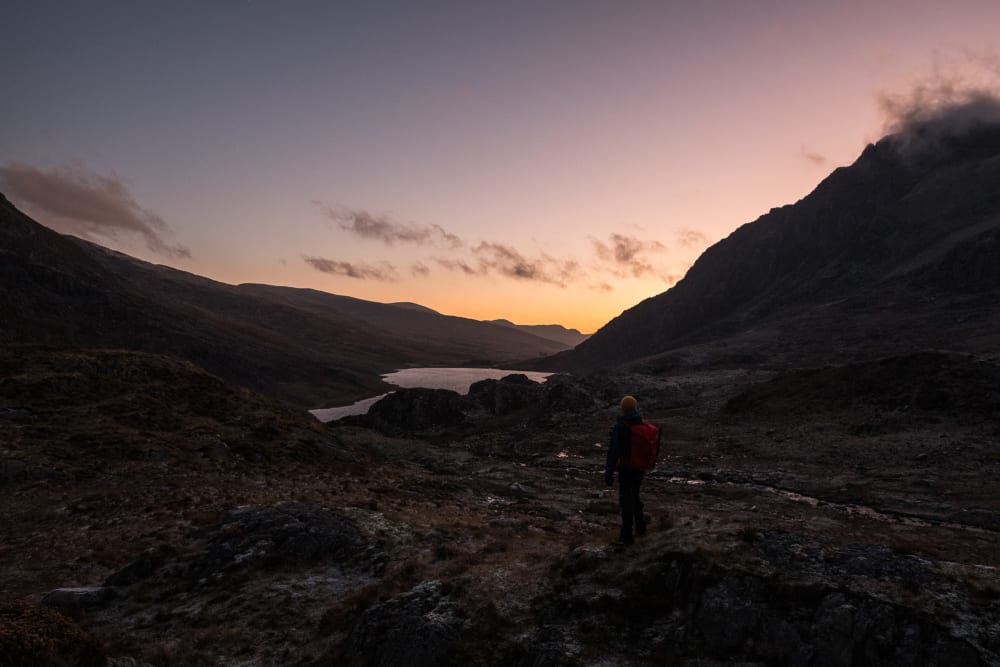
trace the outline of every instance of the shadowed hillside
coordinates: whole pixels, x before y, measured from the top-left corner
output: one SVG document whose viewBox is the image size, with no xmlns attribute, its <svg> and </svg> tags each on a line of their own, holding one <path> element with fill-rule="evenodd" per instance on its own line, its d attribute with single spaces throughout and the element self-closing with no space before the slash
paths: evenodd
<svg viewBox="0 0 1000 667">
<path fill-rule="evenodd" d="M 507 327 L 523 330 L 540 337 L 552 340 L 574 347 L 589 338 L 589 334 L 583 334 L 579 330 L 571 328 L 567 328 L 560 325 L 519 325 L 504 319 L 492 320 L 491 323 Z"/>
<path fill-rule="evenodd" d="M 575 349 L 546 362 L 552 368 L 581 368 L 613 365 L 688 347 L 669 359 L 669 363 L 699 363 L 706 355 L 716 362 L 728 353 L 738 362 L 824 360 L 837 354 L 863 358 L 909 349 L 940 347 L 968 351 L 996 349 L 1000 305 L 1000 126 L 985 124 L 952 132 L 944 118 L 868 146 L 852 166 L 837 169 L 810 194 L 796 204 L 774 209 L 708 249 L 676 286 L 629 309 Z M 711 355 L 697 346 L 712 347 Z"/>
<path fill-rule="evenodd" d="M 406 366 L 504 363 L 564 350 L 566 345 L 518 331 L 477 321 L 304 290 L 251 285 L 233 286 L 163 266 L 151 264 L 76 238 L 60 235 L 30 220 L 5 199 L 0 200 L 0 283 L 11 315 L 0 320 L 0 342 L 64 344 L 149 351 L 189 360 L 225 379 L 308 408 L 344 402 L 385 391 L 379 375 Z"/>
</svg>

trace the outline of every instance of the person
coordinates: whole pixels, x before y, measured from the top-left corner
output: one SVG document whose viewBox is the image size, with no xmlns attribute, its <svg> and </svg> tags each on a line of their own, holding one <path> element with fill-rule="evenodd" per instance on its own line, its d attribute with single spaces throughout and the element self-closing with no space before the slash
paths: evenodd
<svg viewBox="0 0 1000 667">
<path fill-rule="evenodd" d="M 646 531 L 646 522 L 640 497 L 640 489 L 645 471 L 620 464 L 620 460 L 628 458 L 631 451 L 631 426 L 642 423 L 642 417 L 638 409 L 637 399 L 627 394 L 620 403 L 620 413 L 611 429 L 605 469 L 605 482 L 608 487 L 613 486 L 616 469 L 619 479 L 619 500 L 621 515 L 621 529 L 619 539 L 621 545 L 632 545 L 636 535 L 642 536 Z"/>
</svg>

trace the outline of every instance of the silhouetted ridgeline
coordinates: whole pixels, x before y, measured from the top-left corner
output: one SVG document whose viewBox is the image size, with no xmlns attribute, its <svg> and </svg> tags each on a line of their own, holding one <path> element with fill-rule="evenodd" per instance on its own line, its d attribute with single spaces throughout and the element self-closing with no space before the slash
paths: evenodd
<svg viewBox="0 0 1000 667">
<path fill-rule="evenodd" d="M 591 368 L 628 362 L 674 350 L 666 365 L 701 362 L 698 346 L 709 342 L 727 348 L 737 362 L 790 359 L 827 361 L 831 356 L 864 357 L 927 347 L 973 351 L 996 348 L 1000 282 L 1000 125 L 965 126 L 958 134 L 930 122 L 904 135 L 894 135 L 868 146 L 853 165 L 835 170 L 812 193 L 795 204 L 772 210 L 708 249 L 676 286 L 625 311 L 574 350 L 563 353 L 539 365 L 549 369 Z"/>
<path fill-rule="evenodd" d="M 459 366 L 474 360 L 478 365 L 498 364 L 558 352 L 568 345 L 517 329 L 395 305 L 374 303 L 315 291 L 257 285 L 229 285 L 164 266 L 151 264 L 88 242 L 53 232 L 30 219 L 0 195 L 0 288 L 4 293 L 6 314 L 0 321 L 0 343 L 38 343 L 148 351 L 188 360 L 225 379 L 308 408 L 345 402 L 385 391 L 380 374 L 406 366 Z"/>
</svg>

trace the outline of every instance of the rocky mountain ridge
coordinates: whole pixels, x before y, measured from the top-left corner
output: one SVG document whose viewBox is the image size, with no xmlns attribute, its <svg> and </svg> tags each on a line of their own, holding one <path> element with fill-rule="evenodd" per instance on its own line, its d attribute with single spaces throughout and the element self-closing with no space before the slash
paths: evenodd
<svg viewBox="0 0 1000 667">
<path fill-rule="evenodd" d="M 708 249 L 674 287 L 627 310 L 578 347 L 544 364 L 554 368 L 583 368 L 624 363 L 646 357 L 724 341 L 730 349 L 760 357 L 781 356 L 785 340 L 803 347 L 797 361 L 806 361 L 818 349 L 839 347 L 847 358 L 868 358 L 898 352 L 903 343 L 910 349 L 944 347 L 971 352 L 993 349 L 993 332 L 1000 321 L 1000 172 L 1000 126 L 984 123 L 953 134 L 942 128 L 924 128 L 931 136 L 916 144 L 911 136 L 891 136 L 867 147 L 853 165 L 835 170 L 811 194 L 794 204 L 774 209 Z M 864 328 L 878 332 L 868 340 L 844 344 L 860 335 L 854 324 L 869 319 Z M 906 341 L 880 335 L 886 330 L 906 331 Z M 674 363 L 686 355 L 674 354 Z"/>
</svg>

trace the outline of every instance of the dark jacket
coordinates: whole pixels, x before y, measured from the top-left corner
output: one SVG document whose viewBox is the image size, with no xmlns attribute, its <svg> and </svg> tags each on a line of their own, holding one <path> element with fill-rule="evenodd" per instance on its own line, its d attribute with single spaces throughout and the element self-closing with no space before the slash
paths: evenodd
<svg viewBox="0 0 1000 667">
<path fill-rule="evenodd" d="M 610 432 L 609 443 L 605 469 L 605 479 L 609 485 L 612 480 L 620 458 L 627 458 L 631 452 L 631 433 L 630 426 L 634 424 L 642 424 L 642 417 L 638 410 L 633 409 L 624 415 L 618 417 Z"/>
</svg>

